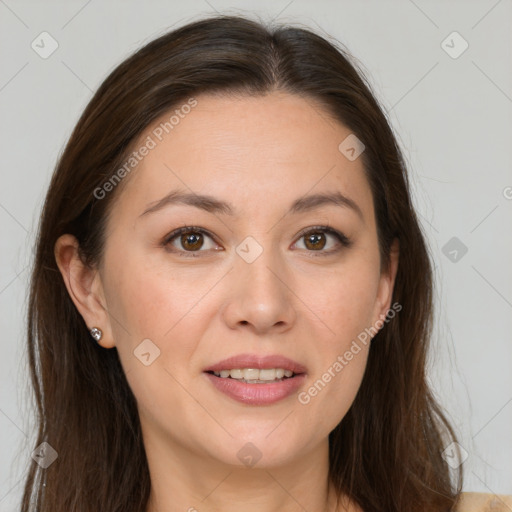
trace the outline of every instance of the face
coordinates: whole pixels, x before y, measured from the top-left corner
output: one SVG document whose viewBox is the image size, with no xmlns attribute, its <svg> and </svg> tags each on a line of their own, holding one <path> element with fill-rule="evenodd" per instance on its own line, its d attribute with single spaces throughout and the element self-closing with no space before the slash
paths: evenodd
<svg viewBox="0 0 512 512">
<path fill-rule="evenodd" d="M 354 400 L 364 374 L 370 343 L 361 334 L 384 316 L 389 308 L 396 266 L 381 274 L 373 201 L 360 157 L 350 161 L 337 147 L 351 132 L 312 101 L 281 92 L 259 97 L 197 96 L 197 104 L 166 133 L 160 123 L 170 120 L 168 114 L 147 129 L 140 141 L 151 148 L 129 176 L 114 204 L 108 225 L 105 253 L 92 287 L 108 310 L 81 309 L 88 325 L 100 325 L 104 331 L 103 346 L 117 348 L 126 376 L 136 398 L 146 442 L 163 442 L 175 452 L 241 466 L 243 455 L 260 457 L 259 467 L 288 463 L 326 444 L 328 434 L 341 421 Z"/>
</svg>

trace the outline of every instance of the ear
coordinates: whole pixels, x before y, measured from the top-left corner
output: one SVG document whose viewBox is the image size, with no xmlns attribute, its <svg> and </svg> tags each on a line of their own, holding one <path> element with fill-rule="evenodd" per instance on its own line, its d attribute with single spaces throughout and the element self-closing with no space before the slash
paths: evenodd
<svg viewBox="0 0 512 512">
<path fill-rule="evenodd" d="M 99 271 L 85 264 L 80 257 L 78 240 L 68 233 L 58 238 L 55 244 L 54 253 L 56 261 L 71 299 L 87 325 L 88 330 L 96 327 L 102 330 L 103 334 L 99 344 L 105 348 L 111 348 L 115 346 L 113 339 L 110 321 Z M 90 342 L 95 342 L 92 337 Z"/>
<path fill-rule="evenodd" d="M 384 320 L 391 305 L 395 281 L 398 267 L 399 257 L 399 241 L 396 237 L 391 244 L 389 256 L 389 265 L 381 272 L 375 306 L 373 324 L 374 326 L 378 319 Z"/>
</svg>

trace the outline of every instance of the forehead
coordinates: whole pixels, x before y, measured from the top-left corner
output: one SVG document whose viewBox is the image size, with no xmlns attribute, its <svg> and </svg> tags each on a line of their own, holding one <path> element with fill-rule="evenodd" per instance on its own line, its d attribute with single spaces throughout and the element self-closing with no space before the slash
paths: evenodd
<svg viewBox="0 0 512 512">
<path fill-rule="evenodd" d="M 371 216 L 373 209 L 371 194 L 364 171 L 362 158 L 351 161 L 339 150 L 339 145 L 352 133 L 349 129 L 334 119 L 314 100 L 276 91 L 265 96 L 242 96 L 200 95 L 194 98 L 195 104 L 186 100 L 162 116 L 145 130 L 135 148 L 149 147 L 130 176 L 126 188 L 121 195 L 120 202 L 132 210 L 138 209 L 140 215 L 147 205 L 177 188 L 194 193 L 206 193 L 233 203 L 237 210 L 251 215 L 262 210 L 262 205 L 272 206 L 277 200 L 290 205 L 297 197 L 312 192 L 338 191 L 357 201 L 365 216 Z M 194 107 L 183 108 L 188 104 Z"/>
</svg>

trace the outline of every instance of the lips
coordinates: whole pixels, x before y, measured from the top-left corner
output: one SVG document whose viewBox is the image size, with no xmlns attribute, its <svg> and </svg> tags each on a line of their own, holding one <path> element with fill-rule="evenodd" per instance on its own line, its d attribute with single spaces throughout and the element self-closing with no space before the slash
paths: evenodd
<svg viewBox="0 0 512 512">
<path fill-rule="evenodd" d="M 305 366 L 295 361 L 280 355 L 261 356 L 248 354 L 241 354 L 218 362 L 204 369 L 204 374 L 211 384 L 219 391 L 230 398 L 247 405 L 270 405 L 286 398 L 295 393 L 305 381 L 307 370 Z M 291 376 L 265 382 L 249 380 L 239 380 L 230 376 L 226 377 L 219 376 L 221 372 L 230 374 L 232 369 L 248 369 L 269 370 L 277 368 L 284 371 Z"/>
<path fill-rule="evenodd" d="M 236 368 L 246 368 L 263 369 L 280 368 L 291 371 L 295 374 L 303 374 L 307 372 L 306 367 L 295 361 L 280 355 L 274 355 L 262 356 L 247 354 L 240 354 L 220 361 L 204 369 L 203 372 L 219 372 L 223 370 L 230 370 Z"/>
</svg>

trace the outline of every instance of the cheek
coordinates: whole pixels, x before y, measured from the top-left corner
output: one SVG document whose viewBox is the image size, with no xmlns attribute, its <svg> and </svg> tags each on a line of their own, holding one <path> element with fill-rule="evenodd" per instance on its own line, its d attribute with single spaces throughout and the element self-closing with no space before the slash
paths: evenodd
<svg viewBox="0 0 512 512">
<path fill-rule="evenodd" d="M 179 384 L 187 381 L 194 370 L 194 354 L 203 335 L 217 310 L 208 292 L 219 278 L 211 272 L 207 275 L 199 275 L 183 268 L 178 271 L 159 262 L 151 263 L 151 258 L 133 255 L 125 258 L 124 265 L 113 266 L 108 285 L 112 299 L 113 318 L 111 322 L 116 345 L 123 368 L 132 389 L 139 402 L 150 409 L 155 400 L 162 400 L 168 405 L 185 406 L 174 402 L 186 397 Z M 149 352 L 150 365 L 145 366 L 138 355 Z"/>
<path fill-rule="evenodd" d="M 373 261 L 366 261 L 355 257 L 351 263 L 317 277 L 314 281 L 308 281 L 302 292 L 313 309 L 329 328 L 331 342 L 328 346 L 334 346 L 339 350 L 371 324 L 375 307 L 379 281 L 379 276 L 376 265 Z M 329 341 L 329 335 L 323 338 Z"/>
<path fill-rule="evenodd" d="M 328 435 L 344 418 L 354 401 L 364 376 L 370 344 L 357 341 L 353 342 L 338 339 L 337 349 L 333 350 L 331 346 L 324 351 L 322 359 L 323 363 L 314 374 L 312 374 L 307 384 L 297 397 L 299 405 L 303 412 L 300 417 L 317 430 L 320 437 Z M 319 426 L 317 418 L 322 418 Z"/>
<path fill-rule="evenodd" d="M 199 279 L 187 274 L 187 270 L 167 268 L 160 261 L 156 265 L 147 255 L 134 253 L 126 255 L 122 263 L 111 262 L 107 285 L 109 292 L 109 308 L 116 316 L 113 326 L 121 341 L 125 340 L 127 333 L 134 344 L 138 339 L 149 338 L 162 341 L 168 338 L 184 317 L 194 316 L 194 307 L 211 285 L 207 279 Z"/>
<path fill-rule="evenodd" d="M 162 413 L 165 417 L 164 422 L 171 422 L 167 411 L 180 410 L 183 414 L 183 424 L 187 423 L 185 417 L 190 411 L 190 397 L 184 390 L 183 385 L 189 377 L 193 355 L 207 319 L 200 307 L 194 307 L 211 285 L 206 284 L 190 287 L 190 280 L 181 274 L 178 280 L 169 275 L 163 275 L 159 269 L 149 267 L 146 262 L 133 261 L 112 273 L 109 284 L 112 307 L 111 323 L 117 350 L 128 382 L 136 399 L 140 412 L 157 424 Z"/>
<path fill-rule="evenodd" d="M 329 328 L 324 335 L 316 337 L 317 360 L 307 388 L 298 398 L 300 403 L 309 409 L 311 416 L 323 415 L 326 433 L 333 429 L 344 417 L 354 400 L 365 372 L 371 337 L 370 329 L 377 291 L 379 274 L 376 258 L 354 257 L 344 266 L 329 274 L 329 278 L 319 279 L 316 287 L 310 287 L 308 299 L 323 322 Z"/>
</svg>

